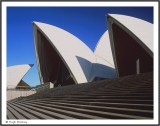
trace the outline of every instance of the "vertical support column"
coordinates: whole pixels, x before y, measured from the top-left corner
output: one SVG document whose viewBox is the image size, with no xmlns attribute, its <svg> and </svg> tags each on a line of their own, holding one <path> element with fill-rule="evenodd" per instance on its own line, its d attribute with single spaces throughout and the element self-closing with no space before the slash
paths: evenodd
<svg viewBox="0 0 160 126">
<path fill-rule="evenodd" d="M 140 74 L 140 60 L 138 58 L 136 61 L 136 74 Z"/>
<path fill-rule="evenodd" d="M 62 62 L 61 63 L 61 83 L 63 86 L 64 82 L 64 66 Z"/>
<path fill-rule="evenodd" d="M 49 88 L 54 88 L 54 84 L 51 82 L 49 82 Z"/>
</svg>

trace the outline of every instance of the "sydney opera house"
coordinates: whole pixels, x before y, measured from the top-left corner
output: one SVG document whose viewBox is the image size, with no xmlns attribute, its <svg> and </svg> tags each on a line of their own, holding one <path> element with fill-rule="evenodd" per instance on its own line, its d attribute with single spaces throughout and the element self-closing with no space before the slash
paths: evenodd
<svg viewBox="0 0 160 126">
<path fill-rule="evenodd" d="M 34 22 L 33 25 L 35 46 L 37 63 L 40 77 L 41 84 L 48 82 L 52 82 L 56 86 L 60 85 L 78 84 L 80 83 L 91 82 L 98 79 L 99 80 L 106 78 L 113 78 L 128 75 L 136 74 L 153 71 L 153 25 L 143 20 L 127 16 L 121 15 L 111 14 L 107 16 L 108 27 L 108 31 L 105 32 L 99 40 L 95 49 L 94 52 L 86 45 L 79 39 L 70 33 L 58 27 L 38 22 Z"/>
<path fill-rule="evenodd" d="M 39 22 L 33 22 L 34 43 L 36 56 L 36 59 L 41 85 L 45 85 L 47 83 L 52 83 L 56 87 L 62 86 L 61 89 L 55 88 L 41 92 L 29 97 L 17 99 L 18 100 L 8 102 L 8 113 L 7 118 L 17 118 L 10 108 L 14 108 L 22 117 L 24 119 L 43 118 L 47 119 L 54 118 L 63 118 L 67 119 L 74 118 L 101 118 L 124 119 L 142 119 L 153 118 L 153 24 L 138 18 L 124 15 L 112 14 L 108 14 L 107 17 L 108 30 L 102 35 L 93 51 L 84 43 L 78 38 L 72 34 L 62 29 L 55 26 Z M 8 74 L 7 85 L 14 88 L 20 84 L 22 78 L 31 67 L 30 65 L 21 66 L 8 68 Z M 12 76 L 17 70 L 18 76 Z M 29 116 L 23 114 L 24 110 Z M 79 84 L 79 88 L 76 88 L 77 84 Z M 81 108 L 77 110 L 77 106 Z M 41 114 L 36 115 L 37 112 Z M 46 104 L 48 108 L 45 108 Z"/>
</svg>

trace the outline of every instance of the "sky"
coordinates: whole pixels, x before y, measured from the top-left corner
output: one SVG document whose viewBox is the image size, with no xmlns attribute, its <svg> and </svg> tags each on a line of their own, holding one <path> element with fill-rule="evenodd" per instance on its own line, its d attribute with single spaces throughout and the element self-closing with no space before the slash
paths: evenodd
<svg viewBox="0 0 160 126">
<path fill-rule="evenodd" d="M 153 7 L 7 7 L 7 66 L 10 66 L 24 64 L 35 64 L 28 72 L 24 77 L 23 80 L 32 86 L 36 86 L 36 85 L 40 84 L 38 72 L 37 68 L 35 52 L 34 45 L 32 22 L 35 21 L 41 22 L 53 25 L 61 28 L 71 33 L 77 37 L 81 40 L 93 51 L 98 41 L 102 35 L 107 29 L 106 15 L 110 13 L 111 14 L 120 14 L 127 15 L 139 18 L 147 21 L 153 23 Z"/>
</svg>

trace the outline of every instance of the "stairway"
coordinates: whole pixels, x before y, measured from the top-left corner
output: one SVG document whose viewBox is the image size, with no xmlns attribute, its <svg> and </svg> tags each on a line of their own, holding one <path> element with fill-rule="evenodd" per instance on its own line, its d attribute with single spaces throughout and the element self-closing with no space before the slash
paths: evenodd
<svg viewBox="0 0 160 126">
<path fill-rule="evenodd" d="M 153 73 L 143 73 L 143 74 L 127 76 L 119 78 L 103 80 L 84 84 L 59 87 L 52 89 L 43 91 L 38 93 L 31 96 L 19 98 L 7 102 L 7 118 L 10 119 L 152 119 L 153 117 Z"/>
</svg>

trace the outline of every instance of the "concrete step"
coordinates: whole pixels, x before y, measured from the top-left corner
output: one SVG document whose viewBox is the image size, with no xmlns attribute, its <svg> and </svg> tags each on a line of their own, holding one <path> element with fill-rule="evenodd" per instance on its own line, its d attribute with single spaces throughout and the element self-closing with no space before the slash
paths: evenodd
<svg viewBox="0 0 160 126">
<path fill-rule="evenodd" d="M 84 105 L 82 104 L 89 105 L 95 105 L 107 107 L 107 106 L 109 107 L 114 106 L 112 107 L 116 106 L 125 108 L 129 107 L 127 108 L 133 108 L 133 109 L 135 108 L 140 109 L 153 110 L 153 105 L 147 104 L 140 104 L 122 103 L 114 102 L 116 103 L 108 102 L 104 102 L 92 101 L 94 102 L 90 101 L 92 102 L 85 101 L 81 101 L 77 100 L 77 101 L 61 99 L 60 100 L 56 100 L 52 98 L 44 98 L 42 99 L 34 99 L 26 101 L 20 102 L 18 103 L 27 103 L 36 102 L 47 103 L 45 104 L 50 103 L 56 102 L 67 103 L 72 103 L 82 105 L 80 104 Z"/>
<path fill-rule="evenodd" d="M 51 98 L 48 98 L 39 99 L 35 99 L 24 101 L 22 102 L 29 102 L 33 100 L 33 101 L 36 100 L 40 100 L 42 101 L 43 99 L 45 100 L 56 101 L 54 102 L 59 101 L 74 101 L 89 102 L 105 102 L 103 103 L 107 102 L 112 103 L 118 103 L 116 102 L 121 103 L 125 103 L 140 104 L 153 104 L 153 100 L 148 99 L 150 100 L 138 99 L 138 100 L 136 99 L 122 98 L 108 99 L 110 98 L 106 99 L 108 98 L 96 98 L 98 99 L 92 98 L 87 99 L 81 98 L 83 99 L 68 97 L 60 97 L 56 98 L 55 97 Z M 19 103 L 18 101 L 17 103 Z"/>
<path fill-rule="evenodd" d="M 21 109 L 11 104 L 8 105 L 10 106 L 16 111 L 22 115 L 27 119 L 37 119 L 39 118 L 29 113 L 28 112 Z"/>
<path fill-rule="evenodd" d="M 17 105 L 19 105 L 32 109 L 32 110 L 36 110 L 42 113 L 48 113 L 49 111 L 49 114 L 59 117 L 58 116 L 62 117 L 60 118 L 63 119 L 77 119 L 75 118 L 80 119 L 101 119 L 104 117 L 101 117 L 93 115 L 86 114 L 74 112 L 74 111 L 63 110 L 62 108 L 60 109 L 52 107 L 43 106 L 38 104 L 32 104 L 26 103 L 24 104 L 20 103 Z M 58 114 L 55 114 L 56 113 Z"/>
<path fill-rule="evenodd" d="M 92 105 L 84 105 L 68 103 L 54 102 L 49 103 L 45 102 L 46 103 L 38 102 L 33 102 L 35 101 L 28 103 L 30 104 L 38 104 L 43 106 L 54 107 L 59 108 L 61 105 L 62 107 L 61 106 L 62 110 L 64 106 L 65 109 L 66 105 L 68 107 L 75 108 L 79 107 L 78 108 L 88 109 L 86 110 L 94 110 L 106 112 L 111 112 L 115 113 L 117 112 L 123 114 L 125 113 L 126 114 L 132 115 L 143 116 L 152 118 L 153 116 L 153 111 L 149 110 L 136 109 L 124 108 L 119 108 L 118 106 L 116 107 L 107 107 Z"/>
<path fill-rule="evenodd" d="M 117 96 L 117 94 L 108 94 L 104 92 L 97 92 L 91 91 L 93 92 L 84 92 L 78 93 L 74 93 L 74 97 L 75 95 L 80 96 L 78 95 L 83 96 Z M 130 96 L 150 96 L 148 97 L 152 96 L 153 98 L 153 93 L 147 93 L 147 94 L 143 92 L 139 93 L 130 93 L 132 94 L 126 93 L 119 93 L 118 97 L 119 96 L 127 96 L 125 95 Z"/>
<path fill-rule="evenodd" d="M 7 119 L 16 119 L 16 118 L 7 107 Z"/>
<path fill-rule="evenodd" d="M 37 110 L 36 111 L 46 115 L 49 116 L 50 116 L 57 119 L 75 119 L 75 118 L 70 116 L 61 114 L 53 111 L 49 111 L 46 109 L 40 109 L 39 107 L 35 107 L 26 105 L 26 102 L 24 106 L 24 104 L 22 105 L 21 103 L 21 105 L 33 110 Z M 19 105 L 20 105 L 20 104 L 19 103 Z"/>
<path fill-rule="evenodd" d="M 100 99 L 93 99 L 95 98 L 89 99 L 82 99 L 70 98 L 66 97 L 68 98 L 60 98 L 62 99 L 55 98 L 50 100 L 55 101 L 59 101 L 63 100 L 68 101 L 79 101 L 84 102 L 82 101 L 89 102 L 95 102 L 93 101 L 100 102 L 105 102 L 118 103 L 116 102 L 121 103 L 126 103 L 141 104 L 153 104 L 153 100 L 140 100 L 126 99 L 106 99 L 100 98 L 102 99 L 98 98 Z"/>
<path fill-rule="evenodd" d="M 130 89 L 130 90 L 126 88 L 125 90 L 125 88 L 121 89 L 111 88 L 106 89 L 104 88 L 98 88 L 100 89 L 92 90 L 88 90 L 90 91 L 84 90 L 83 91 L 79 92 L 80 95 L 82 93 L 80 92 L 84 93 L 82 92 L 87 92 L 85 93 L 90 92 L 99 93 L 114 94 L 118 94 L 119 92 L 126 93 L 124 92 L 128 92 L 132 93 L 133 92 L 134 94 L 135 91 L 139 93 L 147 93 L 148 92 L 149 93 L 153 91 L 153 89 L 152 88 L 144 89 L 146 88 L 142 89 Z M 78 92 L 74 92 L 73 94 L 76 93 Z"/>
<path fill-rule="evenodd" d="M 23 110 L 30 114 L 33 114 L 31 115 L 35 116 L 40 119 L 55 119 L 53 117 L 46 115 L 35 110 L 25 107 L 22 106 L 17 104 L 12 104 L 17 107 L 18 107 Z"/>
<path fill-rule="evenodd" d="M 153 117 L 153 73 L 143 73 L 145 74 L 134 75 L 118 78 L 107 80 L 103 80 L 86 84 L 65 86 L 63 87 L 59 87 L 48 90 L 23 98 L 18 98 L 14 100 L 9 101 L 7 105 L 7 119 L 22 118 L 29 119 L 33 118 L 38 119 L 105 119 L 152 119 Z"/>
<path fill-rule="evenodd" d="M 74 112 L 80 113 L 79 114 L 79 115 L 83 113 L 84 114 L 88 114 L 94 116 L 92 115 L 96 116 L 95 115 L 99 117 L 108 118 L 123 119 L 123 118 L 138 119 L 145 119 L 149 117 L 147 117 L 132 115 L 123 114 L 116 112 L 118 113 L 108 112 L 100 111 L 87 109 L 75 107 L 71 107 L 56 105 L 53 104 L 48 107 L 48 105 L 44 106 L 45 105 L 38 105 L 34 103 L 25 103 L 24 107 L 25 105 L 27 108 L 27 105 L 31 107 L 31 105 L 34 109 L 35 107 L 38 108 L 45 109 L 46 112 L 46 110 L 48 111 L 52 111 L 57 109 L 59 113 L 60 112 L 62 112 L 66 111 L 64 112 L 68 111 L 69 113 Z M 21 105 L 23 105 L 22 102 Z"/>
<path fill-rule="evenodd" d="M 90 96 L 86 95 L 87 96 L 83 95 L 84 96 L 78 95 L 68 95 L 66 96 L 65 97 L 66 98 L 79 99 L 94 99 L 92 98 L 97 99 L 131 99 L 135 100 L 133 99 L 138 100 L 140 99 L 145 100 L 153 100 L 153 96 L 127 96 L 129 95 L 125 96 L 109 96 L 105 95 L 107 96 L 101 95 L 96 96 L 98 95 L 96 95 L 92 96 L 94 95 Z M 55 97 L 58 98 L 64 98 L 64 97 Z"/>
<path fill-rule="evenodd" d="M 26 119 L 23 115 L 18 112 L 13 108 L 9 105 L 11 104 L 7 104 L 7 109 L 13 114 L 16 119 Z M 7 113 L 7 115 L 8 115 L 8 114 Z"/>
<path fill-rule="evenodd" d="M 48 100 L 44 100 L 36 101 L 38 100 L 34 100 L 26 103 L 29 103 L 36 102 L 48 104 L 61 103 L 65 103 L 69 104 L 68 103 L 79 105 L 94 105 L 98 107 L 98 106 L 103 107 L 114 107 L 125 108 L 136 109 L 149 110 L 153 111 L 153 105 L 145 104 L 137 104 L 121 103 L 112 103 L 106 102 L 108 103 L 100 102 L 92 102 L 72 101 L 64 100 L 56 101 Z"/>
</svg>

